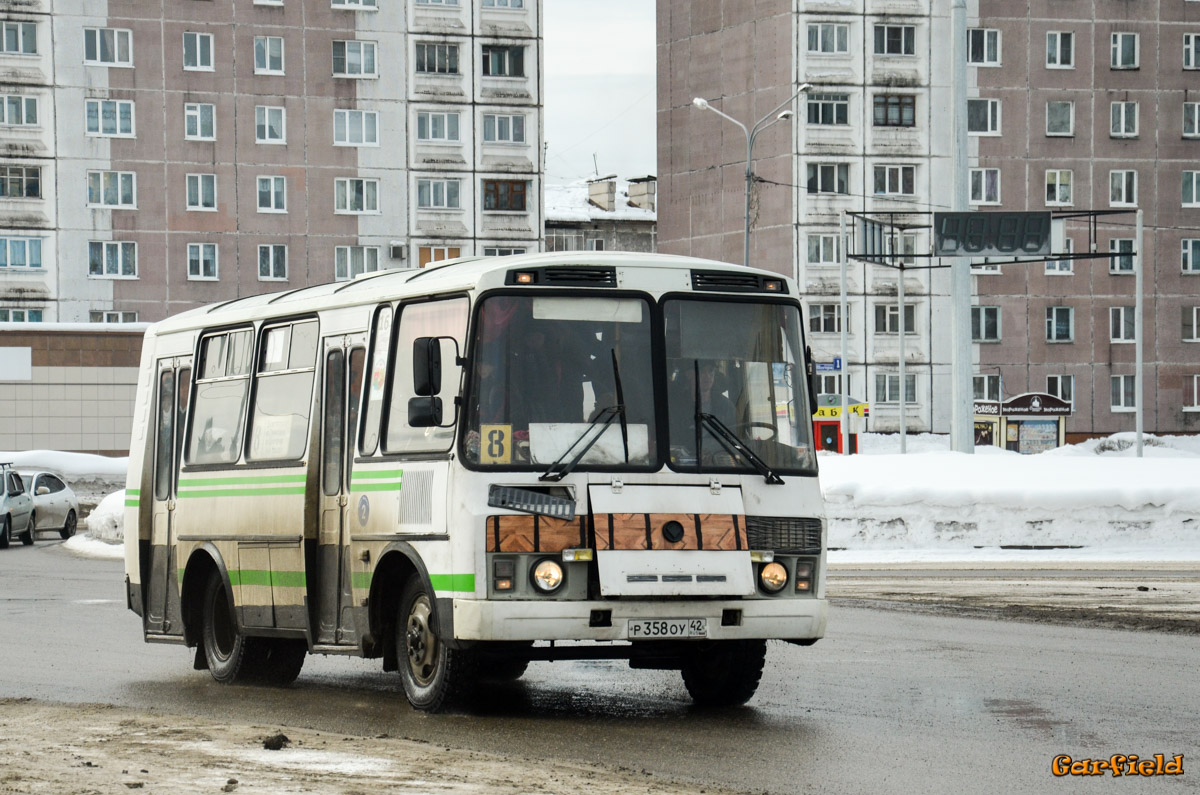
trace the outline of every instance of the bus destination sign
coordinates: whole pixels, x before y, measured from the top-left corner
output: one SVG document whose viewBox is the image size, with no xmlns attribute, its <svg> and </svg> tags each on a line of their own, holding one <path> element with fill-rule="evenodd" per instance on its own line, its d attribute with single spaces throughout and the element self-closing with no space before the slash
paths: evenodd
<svg viewBox="0 0 1200 795">
<path fill-rule="evenodd" d="M 1051 253 L 1051 217 L 1048 211 L 1033 212 L 934 212 L 934 256 L 998 257 L 1029 257 L 1046 256 Z"/>
</svg>

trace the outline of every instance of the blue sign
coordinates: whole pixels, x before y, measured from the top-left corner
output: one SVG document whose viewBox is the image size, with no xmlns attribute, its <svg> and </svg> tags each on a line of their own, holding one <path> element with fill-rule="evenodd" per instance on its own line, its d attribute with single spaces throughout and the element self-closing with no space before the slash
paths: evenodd
<svg viewBox="0 0 1200 795">
<path fill-rule="evenodd" d="M 842 361 L 841 357 L 834 357 L 833 362 L 831 363 L 816 363 L 815 366 L 816 371 L 821 372 L 839 372 L 842 368 Z"/>
</svg>

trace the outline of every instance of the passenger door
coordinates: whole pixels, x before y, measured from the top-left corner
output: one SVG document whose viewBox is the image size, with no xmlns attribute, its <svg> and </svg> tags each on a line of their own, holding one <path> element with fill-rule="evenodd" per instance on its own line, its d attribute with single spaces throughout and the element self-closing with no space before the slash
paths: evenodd
<svg viewBox="0 0 1200 795">
<path fill-rule="evenodd" d="M 365 364 L 365 337 L 360 335 L 325 338 L 323 347 L 320 525 L 318 531 L 318 568 L 309 603 L 317 605 L 315 644 L 346 644 L 354 641 L 353 598 L 350 566 L 348 513 L 354 506 L 349 505 L 349 485 L 353 463 Z"/>
<path fill-rule="evenodd" d="M 182 631 L 182 623 L 179 619 L 179 600 L 175 543 L 176 521 L 176 491 L 185 419 L 191 380 L 191 362 L 189 358 L 160 360 L 156 384 L 151 506 L 152 521 L 148 577 L 143 576 L 143 583 L 147 583 L 145 621 L 147 632 L 177 634 Z"/>
</svg>

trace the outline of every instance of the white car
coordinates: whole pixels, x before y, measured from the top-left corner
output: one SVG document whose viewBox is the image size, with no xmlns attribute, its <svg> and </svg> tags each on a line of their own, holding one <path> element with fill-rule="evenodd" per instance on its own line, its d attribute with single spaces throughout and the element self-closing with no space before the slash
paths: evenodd
<svg viewBox="0 0 1200 795">
<path fill-rule="evenodd" d="M 20 540 L 27 545 L 32 544 L 34 535 L 33 512 L 33 502 L 20 475 L 11 469 L 9 464 L 0 463 L 0 549 L 7 548 L 15 533 L 19 533 Z"/>
<path fill-rule="evenodd" d="M 57 531 L 63 539 L 69 538 L 76 533 L 79 509 L 76 495 L 63 479 L 54 473 L 42 471 L 22 472 L 32 494 L 34 515 L 33 532 Z"/>
</svg>

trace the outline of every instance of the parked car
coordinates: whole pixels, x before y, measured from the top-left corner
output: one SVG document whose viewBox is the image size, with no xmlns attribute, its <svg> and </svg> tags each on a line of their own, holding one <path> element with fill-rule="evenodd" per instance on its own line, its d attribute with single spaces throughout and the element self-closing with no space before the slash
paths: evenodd
<svg viewBox="0 0 1200 795">
<path fill-rule="evenodd" d="M 35 471 L 21 473 L 29 487 L 33 500 L 33 510 L 35 515 L 33 532 L 57 531 L 64 540 L 75 535 L 79 511 L 78 500 L 73 491 L 62 478 L 51 472 Z"/>
<path fill-rule="evenodd" d="M 0 549 L 7 548 L 15 533 L 19 533 L 20 540 L 26 545 L 33 544 L 34 528 L 34 514 L 33 501 L 21 476 L 6 463 L 0 463 L 0 483 L 3 487 L 0 491 Z"/>
</svg>

